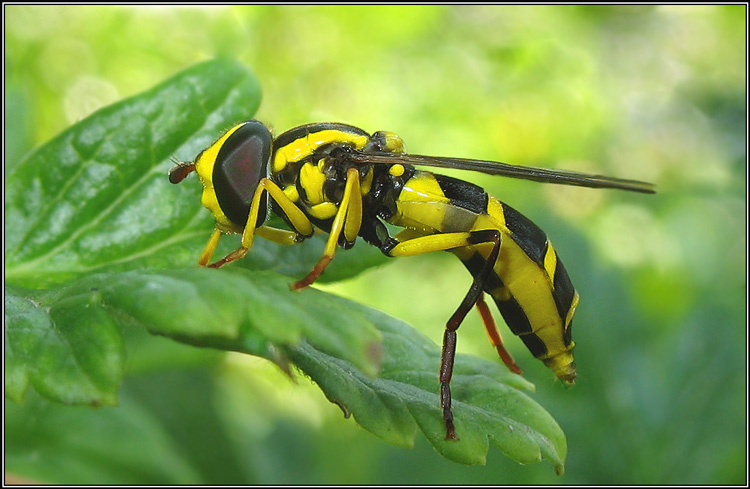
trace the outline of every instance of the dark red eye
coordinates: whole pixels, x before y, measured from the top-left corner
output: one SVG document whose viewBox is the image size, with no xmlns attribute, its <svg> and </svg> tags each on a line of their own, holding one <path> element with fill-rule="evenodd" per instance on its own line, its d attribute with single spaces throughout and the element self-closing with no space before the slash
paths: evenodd
<svg viewBox="0 0 750 489">
<path fill-rule="evenodd" d="M 216 196 L 222 211 L 234 224 L 244 227 L 248 217 L 252 200 L 260 180 L 267 175 L 267 171 L 272 145 L 272 137 L 266 126 L 257 121 L 253 120 L 244 124 L 233 132 L 225 141 L 219 151 L 214 165 L 212 177 Z M 258 226 L 264 222 L 266 215 L 266 199 L 265 195 L 259 210 Z"/>
</svg>

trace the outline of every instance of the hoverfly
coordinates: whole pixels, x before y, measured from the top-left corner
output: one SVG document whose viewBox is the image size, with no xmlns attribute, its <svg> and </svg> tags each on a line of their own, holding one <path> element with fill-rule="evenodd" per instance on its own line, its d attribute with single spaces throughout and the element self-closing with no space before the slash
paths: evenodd
<svg viewBox="0 0 750 489">
<path fill-rule="evenodd" d="M 564 382 L 573 385 L 576 376 L 571 331 L 572 319 L 580 299 L 560 259 L 545 233 L 526 217 L 472 183 L 418 169 L 414 166 L 462 169 L 541 182 L 655 193 L 655 187 L 650 183 L 568 171 L 510 165 L 498 162 L 407 154 L 402 139 L 392 132 L 380 131 L 370 134 L 356 127 L 339 123 L 313 123 L 294 128 L 274 138 L 266 126 L 255 119 L 232 128 L 189 163 L 179 163 L 168 173 L 171 183 L 178 183 L 195 170 L 203 185 L 202 202 L 215 216 L 216 226 L 198 262 L 201 266 L 219 267 L 246 256 L 256 235 L 283 244 L 298 244 L 314 234 L 315 227 L 330 234 L 322 257 L 307 275 L 290 286 L 299 290 L 315 282 L 333 258 L 338 246 L 350 248 L 359 236 L 391 258 L 448 250 L 460 259 L 474 278 L 469 290 L 445 328 L 439 373 L 441 406 L 448 439 L 457 439 L 452 413 L 450 383 L 452 375 L 458 327 L 471 308 L 477 305 L 490 339 L 505 364 L 516 373 L 522 372 L 503 346 L 499 333 L 484 298 L 485 293 L 491 296 L 512 332 L 520 337 L 529 350 Z M 241 233 L 241 246 L 216 262 L 208 264 L 223 233 Z M 277 214 L 289 225 L 290 230 L 269 227 L 264 224 L 271 213 Z M 392 237 L 384 222 L 405 228 Z"/>
</svg>

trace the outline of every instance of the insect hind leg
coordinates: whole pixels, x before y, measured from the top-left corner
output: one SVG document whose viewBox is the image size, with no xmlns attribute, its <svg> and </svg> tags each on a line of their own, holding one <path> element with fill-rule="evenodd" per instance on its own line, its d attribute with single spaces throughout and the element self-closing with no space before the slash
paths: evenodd
<svg viewBox="0 0 750 489">
<path fill-rule="evenodd" d="M 499 331 L 496 323 L 482 294 L 477 301 L 476 305 L 490 340 L 492 344 L 496 349 L 503 363 L 513 372 L 521 375 L 522 371 L 510 354 L 505 348 Z"/>
<path fill-rule="evenodd" d="M 495 229 L 449 233 L 443 233 L 421 236 L 407 230 L 400 233 L 393 239 L 386 241 L 380 249 L 388 256 L 412 256 L 437 251 L 450 251 L 469 246 L 474 246 L 485 243 L 494 243 L 485 264 L 474 276 L 474 280 L 468 292 L 455 312 L 447 322 L 443 340 L 439 380 L 441 385 L 440 399 L 446 431 L 445 440 L 458 440 L 455 429 L 451 405 L 452 401 L 450 386 L 454 363 L 457 337 L 456 331 L 467 314 L 480 298 L 486 285 L 491 272 L 498 258 L 501 245 L 501 232 Z"/>
<path fill-rule="evenodd" d="M 491 251 L 487 258 L 486 264 L 483 268 L 474 278 L 472 285 L 461 303 L 446 325 L 443 342 L 439 380 L 441 385 L 441 391 L 440 396 L 444 422 L 446 427 L 446 440 L 458 440 L 453 420 L 451 391 L 450 386 L 453 370 L 456 348 L 457 330 L 461 323 L 472 307 L 480 302 L 486 306 L 482 298 L 484 287 L 498 257 L 501 244 L 501 233 L 496 230 L 483 230 L 470 233 L 468 246 L 483 243 L 494 243 Z"/>
</svg>

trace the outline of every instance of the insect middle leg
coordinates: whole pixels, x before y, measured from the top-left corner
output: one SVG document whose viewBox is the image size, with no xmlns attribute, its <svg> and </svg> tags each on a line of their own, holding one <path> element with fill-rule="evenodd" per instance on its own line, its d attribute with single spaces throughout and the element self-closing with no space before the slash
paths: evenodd
<svg viewBox="0 0 750 489">
<path fill-rule="evenodd" d="M 435 251 L 446 250 L 467 246 L 473 246 L 484 243 L 493 243 L 492 249 L 487 257 L 486 263 L 480 272 L 476 274 L 469 290 L 457 309 L 447 322 L 443 340 L 439 379 L 441 386 L 440 399 L 443 412 L 443 418 L 446 428 L 445 440 L 458 440 L 453 419 L 450 385 L 453 371 L 458 327 L 471 309 L 480 299 L 489 276 L 499 255 L 501 244 L 501 236 L 500 231 L 491 229 L 477 231 L 439 234 L 418 237 L 384 248 L 384 252 L 391 256 L 410 256 Z"/>
<path fill-rule="evenodd" d="M 360 229 L 363 215 L 361 190 L 358 169 L 350 168 L 347 172 L 346 186 L 331 228 L 330 234 L 322 257 L 310 272 L 302 279 L 292 284 L 290 289 L 297 290 L 309 286 L 320 276 L 332 260 L 340 237 L 342 232 L 347 243 L 353 243 L 356 239 Z"/>
</svg>

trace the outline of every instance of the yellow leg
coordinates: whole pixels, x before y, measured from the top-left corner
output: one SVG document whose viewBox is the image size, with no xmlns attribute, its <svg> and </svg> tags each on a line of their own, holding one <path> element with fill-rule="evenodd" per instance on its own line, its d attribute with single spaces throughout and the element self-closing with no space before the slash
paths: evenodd
<svg viewBox="0 0 750 489">
<path fill-rule="evenodd" d="M 200 266 L 206 266 L 210 260 L 216 248 L 222 233 L 219 229 L 214 229 L 214 230 L 198 262 Z"/>
<path fill-rule="evenodd" d="M 436 234 L 417 237 L 400 242 L 386 252 L 389 256 L 398 257 L 413 256 L 438 251 L 444 251 L 449 249 L 471 245 L 471 232 L 459 232 L 453 233 Z M 401 233 L 396 238 L 400 237 Z"/>
<path fill-rule="evenodd" d="M 310 236 L 313 232 L 313 228 L 312 224 L 302 210 L 297 207 L 295 203 L 291 201 L 277 185 L 267 178 L 263 178 L 260 182 L 252 203 L 247 223 L 244 229 L 242 237 L 242 247 L 246 248 L 246 252 L 250 249 L 256 228 L 258 215 L 263 191 L 268 192 L 269 196 L 278 204 L 289 219 L 294 229 L 300 234 L 306 236 Z"/>
<path fill-rule="evenodd" d="M 339 238 L 342 232 L 347 242 L 353 242 L 358 235 L 362 219 L 362 200 L 360 188 L 359 174 L 357 168 L 350 168 L 347 172 L 347 181 L 343 196 L 333 222 L 328 240 L 322 257 L 312 270 L 302 279 L 292 284 L 290 289 L 297 290 L 309 286 L 319 277 L 330 263 L 335 253 Z"/>
<path fill-rule="evenodd" d="M 299 243 L 299 236 L 296 232 L 283 229 L 274 228 L 265 226 L 257 227 L 255 234 L 265 239 L 279 244 L 290 245 Z"/>
<path fill-rule="evenodd" d="M 259 183 L 252 201 L 247 222 L 243 230 L 241 246 L 222 259 L 208 266 L 212 268 L 217 268 L 244 257 L 252 246 L 253 238 L 256 232 L 256 228 L 263 192 L 267 192 L 270 197 L 278 204 L 289 219 L 293 227 L 299 235 L 310 236 L 313 232 L 312 224 L 305 214 L 283 192 L 277 185 L 267 178 L 263 178 Z M 217 231 L 215 231 L 210 240 L 200 260 L 206 259 L 205 263 L 199 262 L 202 266 L 209 261 L 218 241 Z M 278 237 L 277 233 L 263 231 L 259 234 L 271 235 Z"/>
<path fill-rule="evenodd" d="M 349 196 L 347 202 L 347 208 L 343 231 L 345 238 L 348 243 L 353 243 L 356 239 L 361 228 L 363 208 L 361 188 L 358 170 L 354 168 L 350 168 L 347 172 L 347 186 L 343 197 L 347 199 L 347 188 L 349 191 Z"/>
</svg>

